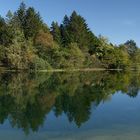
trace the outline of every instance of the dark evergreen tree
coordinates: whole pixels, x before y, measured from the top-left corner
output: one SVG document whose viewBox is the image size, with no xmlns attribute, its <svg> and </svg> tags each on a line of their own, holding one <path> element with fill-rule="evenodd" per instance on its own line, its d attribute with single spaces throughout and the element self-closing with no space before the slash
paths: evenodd
<svg viewBox="0 0 140 140">
<path fill-rule="evenodd" d="M 64 17 L 63 24 L 61 26 L 61 32 L 64 46 L 68 46 L 67 45 L 74 42 L 78 44 L 79 48 L 83 50 L 84 51 L 88 51 L 89 48 L 94 46 L 94 41 L 96 40 L 96 36 L 92 33 L 88 27 L 88 25 L 86 23 L 85 19 L 79 15 L 74 11 L 70 17 L 70 18 L 67 16 Z"/>
<path fill-rule="evenodd" d="M 63 22 L 60 26 L 61 33 L 62 39 L 62 43 L 64 47 L 65 47 L 69 46 L 67 45 L 71 43 L 70 38 L 69 29 L 69 25 L 70 21 L 68 16 L 66 15 L 65 14 L 63 21 Z"/>
<path fill-rule="evenodd" d="M 70 18 L 70 22 L 68 30 L 69 30 L 71 42 L 75 42 L 78 43 L 79 47 L 82 49 L 86 49 L 88 46 L 88 41 L 89 41 L 87 37 L 89 31 L 88 27 L 84 18 L 79 15 L 74 11 L 71 16 Z"/>
<path fill-rule="evenodd" d="M 125 49 L 126 49 L 130 56 L 134 56 L 136 52 L 138 49 L 136 42 L 133 40 L 129 40 L 123 45 L 125 45 Z"/>
<path fill-rule="evenodd" d="M 10 29 L 7 25 L 5 21 L 6 20 L 0 17 L 0 45 L 7 46 L 11 44 L 12 42 L 13 35 L 10 30 Z"/>
<path fill-rule="evenodd" d="M 25 19 L 26 11 L 26 7 L 25 3 L 21 2 L 23 3 L 21 3 L 19 8 L 15 14 L 15 16 L 17 16 L 20 22 L 20 26 L 22 30 L 23 29 L 24 31 L 25 25 Z"/>
<path fill-rule="evenodd" d="M 89 53 L 91 55 L 95 54 L 95 53 L 97 49 L 97 48 L 101 46 L 101 43 L 99 39 L 97 39 L 99 38 L 95 36 L 92 31 L 89 31 L 87 37 L 89 41 L 88 43 Z"/>
<path fill-rule="evenodd" d="M 39 13 L 36 13 L 35 9 L 31 7 L 29 7 L 26 12 L 25 18 L 25 22 L 24 31 L 26 39 L 28 39 L 34 37 L 39 31 L 40 30 L 41 30 L 43 26 L 43 22 L 41 18 Z"/>
<path fill-rule="evenodd" d="M 53 36 L 54 41 L 56 41 L 60 46 L 62 42 L 61 32 L 60 28 L 57 22 L 52 22 L 51 29 L 51 33 Z"/>
</svg>

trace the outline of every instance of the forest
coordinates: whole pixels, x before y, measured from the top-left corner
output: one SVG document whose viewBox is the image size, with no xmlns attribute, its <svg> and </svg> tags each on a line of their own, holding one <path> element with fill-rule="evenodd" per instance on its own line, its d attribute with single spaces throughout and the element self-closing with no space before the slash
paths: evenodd
<svg viewBox="0 0 140 140">
<path fill-rule="evenodd" d="M 85 19 L 74 10 L 70 16 L 65 15 L 63 19 L 61 24 L 53 21 L 50 27 L 44 22 L 39 12 L 38 12 L 32 7 L 28 7 L 23 3 L 21 3 L 18 9 L 14 13 L 9 10 L 4 18 L 0 16 L 0 69 L 17 70 L 39 70 L 62 69 L 74 69 L 97 68 L 111 69 L 134 70 L 138 70 L 140 62 L 140 50 L 134 40 L 129 40 L 119 45 L 115 45 L 109 42 L 107 38 L 101 35 L 97 36 L 94 34 L 88 26 Z"/>
</svg>

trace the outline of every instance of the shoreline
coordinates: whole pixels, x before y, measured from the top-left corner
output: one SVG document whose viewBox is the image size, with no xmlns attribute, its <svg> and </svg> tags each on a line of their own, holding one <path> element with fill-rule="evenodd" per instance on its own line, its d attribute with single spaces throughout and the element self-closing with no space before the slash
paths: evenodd
<svg viewBox="0 0 140 140">
<path fill-rule="evenodd" d="M 2 68 L 1 66 L 0 71 L 0 73 L 7 72 L 29 72 L 33 73 L 40 72 L 87 72 L 102 71 L 114 71 L 118 72 L 123 71 L 140 71 L 140 69 L 126 69 L 128 70 L 122 69 L 112 69 L 98 68 L 78 68 L 80 69 L 77 68 L 73 69 L 75 68 L 71 69 L 70 68 L 68 69 L 50 69 L 38 70 L 34 70 L 20 69 L 19 70 L 13 69 L 9 70 L 11 69 Z"/>
<path fill-rule="evenodd" d="M 112 69 L 98 68 L 88 68 L 74 69 L 54 69 L 46 70 L 48 69 L 40 70 L 24 70 L 26 69 L 14 70 L 13 68 L 13 70 L 2 68 L 4 69 L 0 69 L 0 72 L 85 72 L 100 71 L 125 71 L 122 69 Z M 132 69 L 129 70 L 132 71 Z"/>
</svg>

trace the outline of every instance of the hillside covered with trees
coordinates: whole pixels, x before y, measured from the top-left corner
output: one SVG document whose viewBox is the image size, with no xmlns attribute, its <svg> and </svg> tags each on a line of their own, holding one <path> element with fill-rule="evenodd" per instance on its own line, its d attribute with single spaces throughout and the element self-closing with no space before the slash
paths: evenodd
<svg viewBox="0 0 140 140">
<path fill-rule="evenodd" d="M 124 43 L 120 45 L 114 45 L 108 41 L 109 40 L 102 36 L 96 36 L 89 28 L 84 18 L 78 14 L 74 11 L 69 18 L 67 15 L 65 15 L 62 23 L 58 24 L 57 22 L 53 22 L 50 28 L 43 21 L 39 13 L 32 7 L 28 7 L 22 2 L 19 8 L 15 13 L 8 11 L 6 18 L 0 17 L 0 67 L 17 70 L 34 70 L 61 69 L 65 69 L 95 68 L 118 69 L 139 69 L 140 59 L 140 50 L 136 44 L 134 40 L 129 40 Z"/>
</svg>

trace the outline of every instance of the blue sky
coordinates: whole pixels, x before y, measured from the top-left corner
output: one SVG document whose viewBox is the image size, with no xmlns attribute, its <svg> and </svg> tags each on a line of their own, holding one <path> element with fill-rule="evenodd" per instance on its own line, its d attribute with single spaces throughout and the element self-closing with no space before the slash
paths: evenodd
<svg viewBox="0 0 140 140">
<path fill-rule="evenodd" d="M 73 10 L 75 10 L 86 19 L 89 26 L 93 32 L 97 35 L 101 34 L 109 38 L 109 40 L 115 44 L 119 44 L 124 42 L 129 39 L 134 39 L 137 43 L 140 48 L 140 0 L 23 0 L 27 5 L 27 6 L 31 6 L 35 7 L 37 11 L 39 11 L 42 17 L 47 24 L 50 25 L 52 21 L 56 21 L 61 22 L 65 14 L 70 15 Z M 0 0 L 0 15 L 4 16 L 7 12 L 8 10 L 15 11 L 18 7 L 21 1 L 21 0 Z"/>
</svg>

